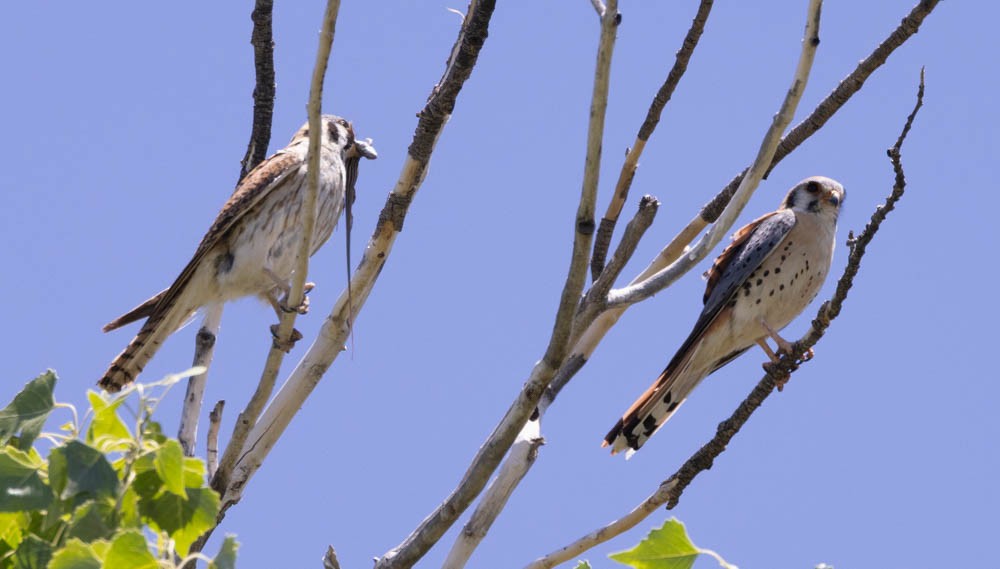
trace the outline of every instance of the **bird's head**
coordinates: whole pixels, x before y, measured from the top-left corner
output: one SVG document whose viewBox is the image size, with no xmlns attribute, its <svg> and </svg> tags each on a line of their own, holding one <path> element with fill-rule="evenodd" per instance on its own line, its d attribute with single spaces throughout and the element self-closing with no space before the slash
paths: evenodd
<svg viewBox="0 0 1000 569">
<path fill-rule="evenodd" d="M 789 191 L 783 202 L 782 207 L 799 211 L 813 213 L 831 217 L 835 221 L 846 196 L 845 190 L 841 184 L 833 179 L 821 176 L 813 176 L 801 181 Z"/>
<path fill-rule="evenodd" d="M 353 128 L 350 122 L 343 118 L 332 115 L 321 115 L 321 126 L 323 135 L 321 142 L 322 146 L 335 148 L 348 157 L 352 156 L 373 159 L 378 156 L 370 141 L 360 141 L 356 140 Z M 310 129 L 307 121 L 293 136 L 290 144 L 308 144 Z"/>
</svg>

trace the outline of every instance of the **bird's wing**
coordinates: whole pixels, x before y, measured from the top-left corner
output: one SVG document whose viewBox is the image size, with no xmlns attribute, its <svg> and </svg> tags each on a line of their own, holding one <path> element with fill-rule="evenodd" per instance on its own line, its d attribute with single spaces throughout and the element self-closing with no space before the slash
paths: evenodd
<svg viewBox="0 0 1000 569">
<path fill-rule="evenodd" d="M 297 170 L 303 159 L 292 153 L 280 151 L 265 160 L 246 175 L 240 182 L 232 195 L 223 207 L 196 250 L 192 258 L 168 289 L 159 294 L 159 300 L 150 312 L 155 312 L 171 306 L 186 285 L 205 256 L 239 221 L 268 195 L 290 179 Z"/>
<path fill-rule="evenodd" d="M 701 379 L 739 356 L 746 348 L 722 356 L 705 369 L 688 369 L 703 336 L 722 311 L 751 275 L 783 241 L 795 223 L 795 214 L 792 210 L 784 209 L 760 217 L 737 231 L 731 244 L 721 253 L 707 274 L 708 284 L 704 298 L 705 306 L 692 331 L 654 383 L 632 405 L 606 436 L 604 446 L 611 445 L 613 454 L 627 446 L 633 451 L 638 449 L 679 407 Z"/>
</svg>

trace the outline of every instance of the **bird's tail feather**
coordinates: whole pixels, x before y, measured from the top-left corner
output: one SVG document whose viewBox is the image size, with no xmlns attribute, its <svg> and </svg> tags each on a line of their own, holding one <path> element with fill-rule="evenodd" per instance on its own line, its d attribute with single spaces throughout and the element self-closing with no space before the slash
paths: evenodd
<svg viewBox="0 0 1000 569">
<path fill-rule="evenodd" d="M 192 310 L 176 309 L 177 304 L 173 304 L 163 307 L 158 307 L 148 318 L 136 335 L 128 345 L 112 362 L 99 382 L 100 386 L 110 392 L 117 392 L 134 380 L 162 345 L 163 341 L 186 321 Z"/>
<path fill-rule="evenodd" d="M 602 446 L 610 446 L 612 454 L 628 449 L 627 457 L 631 456 L 659 429 L 666 423 L 710 370 L 692 369 L 690 365 L 699 348 L 694 348 L 682 360 L 664 370 L 657 379 L 631 406 L 608 433 L 605 438 Z"/>
<path fill-rule="evenodd" d="M 170 289 L 168 288 L 155 295 L 130 311 L 122 315 L 105 325 L 102 329 L 103 332 L 108 332 L 144 318 L 150 317 L 155 310 L 160 301 Z"/>
</svg>

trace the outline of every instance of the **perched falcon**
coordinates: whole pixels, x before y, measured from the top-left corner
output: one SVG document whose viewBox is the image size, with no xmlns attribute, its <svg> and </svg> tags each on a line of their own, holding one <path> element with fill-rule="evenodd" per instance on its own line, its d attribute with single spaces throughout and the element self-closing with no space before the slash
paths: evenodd
<svg viewBox="0 0 1000 569">
<path fill-rule="evenodd" d="M 145 323 L 123 352 L 117 356 L 99 381 L 100 387 L 115 393 L 136 378 L 167 337 L 180 327 L 201 307 L 253 295 L 267 299 L 278 311 L 287 309 L 277 293 L 287 293 L 302 236 L 309 136 L 307 123 L 298 130 L 288 145 L 262 162 L 241 181 L 200 243 L 193 257 L 170 287 L 105 326 L 105 332 L 144 318 Z M 377 154 L 367 142 L 357 141 L 351 124 L 343 118 L 324 114 L 322 122 L 318 200 L 310 254 L 314 253 L 331 236 L 344 204 L 346 191 L 352 189 L 361 156 L 372 160 Z M 305 305 L 291 309 L 304 312 Z"/>
<path fill-rule="evenodd" d="M 611 447 L 612 454 L 628 449 L 627 457 L 638 450 L 672 415 L 701 380 L 737 357 L 756 343 L 761 346 L 773 361 L 778 359 L 765 340 L 773 337 L 781 350 L 790 351 L 790 344 L 777 333 L 801 313 L 817 294 L 828 273 L 832 261 L 838 213 L 845 196 L 843 185 L 829 178 L 817 176 L 803 180 L 789 191 L 778 210 L 760 217 L 737 231 L 732 242 L 721 254 L 707 273 L 707 287 L 703 298 L 704 307 L 691 333 L 652 386 L 628 410 L 606 436 L 603 445 Z"/>
</svg>

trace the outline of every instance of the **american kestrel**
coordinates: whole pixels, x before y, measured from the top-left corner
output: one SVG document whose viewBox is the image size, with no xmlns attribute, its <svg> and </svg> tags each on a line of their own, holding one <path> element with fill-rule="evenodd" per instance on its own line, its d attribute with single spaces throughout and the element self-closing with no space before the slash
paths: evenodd
<svg viewBox="0 0 1000 569">
<path fill-rule="evenodd" d="M 193 257 L 170 287 L 105 326 L 106 332 L 143 318 L 147 320 L 125 350 L 115 358 L 99 382 L 104 389 L 115 393 L 136 378 L 167 337 L 179 328 L 201 307 L 252 295 L 263 297 L 278 311 L 287 309 L 277 293 L 287 293 L 302 236 L 309 136 L 308 122 L 296 132 L 289 144 L 254 168 L 239 184 L 200 243 Z M 356 141 L 351 123 L 340 117 L 323 115 L 320 159 L 319 188 L 311 254 L 327 241 L 336 225 L 344 204 L 346 188 L 353 188 L 360 157 L 375 159 L 376 151 L 365 141 Z M 292 307 L 304 312 L 304 307 Z"/>
<path fill-rule="evenodd" d="M 802 312 L 817 294 L 829 271 L 833 254 L 838 213 L 845 196 L 843 185 L 829 178 L 817 176 L 803 180 L 789 191 L 778 210 L 763 216 L 741 228 L 707 273 L 707 287 L 703 298 L 704 307 L 691 333 L 652 386 L 629 408 L 607 435 L 602 446 L 610 446 L 613 454 L 628 448 L 628 456 L 638 450 L 672 415 L 701 380 L 737 357 L 755 344 L 760 345 L 773 362 L 778 358 L 765 341 L 772 337 L 783 351 L 790 351 L 791 345 L 777 333 Z"/>
</svg>

